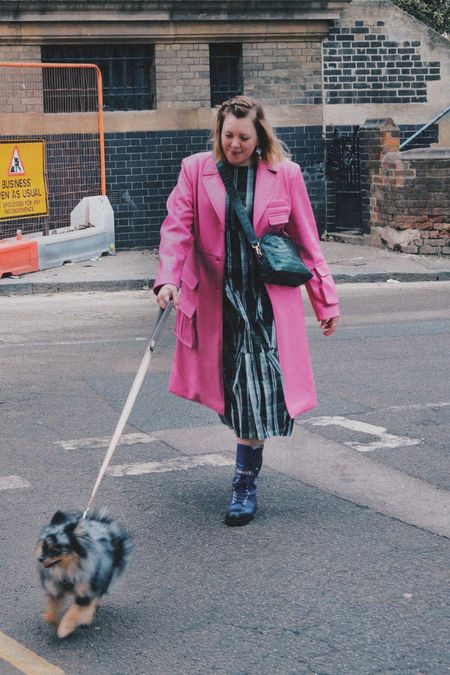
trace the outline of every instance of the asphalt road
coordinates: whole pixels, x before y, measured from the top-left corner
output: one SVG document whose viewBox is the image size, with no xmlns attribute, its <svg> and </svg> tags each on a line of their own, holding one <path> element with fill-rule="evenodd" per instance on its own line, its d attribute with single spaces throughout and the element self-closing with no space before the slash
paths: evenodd
<svg viewBox="0 0 450 675">
<path fill-rule="evenodd" d="M 110 472 L 101 487 L 96 505 L 104 506 L 126 526 L 135 540 L 135 555 L 126 576 L 105 601 L 93 625 L 60 642 L 40 618 L 42 598 L 32 552 L 39 530 L 57 508 L 84 508 L 142 354 L 157 311 L 150 292 L 80 293 L 0 298 L 0 507 L 2 512 L 0 573 L 0 673 L 52 673 L 52 664 L 69 675 L 175 674 L 304 674 L 450 673 L 450 652 L 448 643 L 449 513 L 442 505 L 449 496 L 449 383 L 450 283 L 340 285 L 343 316 L 338 332 L 323 339 L 310 312 L 308 325 L 319 394 L 319 408 L 298 420 L 292 441 L 267 443 L 267 462 L 261 474 L 258 518 L 246 528 L 228 529 L 222 524 L 232 470 L 233 435 L 219 424 L 216 414 L 165 393 L 174 340 L 169 329 L 163 335 Z"/>
</svg>

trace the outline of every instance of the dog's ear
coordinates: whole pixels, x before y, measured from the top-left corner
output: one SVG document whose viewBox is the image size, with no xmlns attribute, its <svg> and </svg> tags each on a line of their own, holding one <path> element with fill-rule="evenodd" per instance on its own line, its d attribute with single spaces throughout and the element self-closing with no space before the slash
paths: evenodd
<svg viewBox="0 0 450 675">
<path fill-rule="evenodd" d="M 79 524 L 78 522 L 70 522 L 65 526 L 64 531 L 69 537 L 72 548 L 81 558 L 85 558 L 87 554 L 85 549 L 77 537 L 76 529 Z"/>
<path fill-rule="evenodd" d="M 66 516 L 62 511 L 58 510 L 53 516 L 51 521 L 51 525 L 57 525 L 61 524 L 67 520 Z"/>
<path fill-rule="evenodd" d="M 64 532 L 68 534 L 70 536 L 73 534 L 75 529 L 78 524 L 78 522 L 76 521 L 71 521 L 73 522 L 69 522 L 64 528 Z"/>
</svg>

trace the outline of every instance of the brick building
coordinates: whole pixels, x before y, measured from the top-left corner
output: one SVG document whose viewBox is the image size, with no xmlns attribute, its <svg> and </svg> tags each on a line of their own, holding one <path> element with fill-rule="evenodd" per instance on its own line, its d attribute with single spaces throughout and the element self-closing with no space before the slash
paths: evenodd
<svg viewBox="0 0 450 675">
<path fill-rule="evenodd" d="M 73 61 L 99 64 L 104 77 L 107 191 L 116 214 L 116 239 L 118 248 L 157 246 L 167 196 L 175 182 L 182 157 L 207 148 L 214 104 L 231 95 L 243 92 L 262 101 L 275 128 L 302 167 L 321 231 L 340 227 L 336 212 L 348 209 L 339 190 L 335 148 L 347 153 L 341 137 L 353 139 L 357 129 L 368 119 L 393 117 L 405 139 L 449 104 L 448 85 L 450 78 L 450 42 L 385 0 L 264 0 L 252 1 L 224 0 L 220 3 L 209 0 L 107 0 L 86 0 L 81 4 L 72 0 L 19 0 L 14 3 L 0 2 L 0 61 Z M 422 146 L 438 141 L 439 129 L 435 124 L 417 141 Z M 443 121 L 440 135 L 446 133 Z"/>
</svg>

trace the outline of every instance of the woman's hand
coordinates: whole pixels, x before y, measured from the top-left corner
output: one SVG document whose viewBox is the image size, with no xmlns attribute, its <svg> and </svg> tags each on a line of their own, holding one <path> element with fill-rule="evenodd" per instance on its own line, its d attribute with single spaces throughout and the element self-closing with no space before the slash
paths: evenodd
<svg viewBox="0 0 450 675">
<path fill-rule="evenodd" d="M 320 327 L 322 331 L 324 336 L 328 336 L 332 334 L 336 329 L 339 318 L 338 316 L 329 319 L 321 320 L 320 323 Z"/>
<path fill-rule="evenodd" d="M 156 300 L 159 306 L 164 310 L 171 299 L 173 302 L 176 309 L 178 305 L 178 298 L 179 294 L 176 286 L 172 284 L 164 284 L 160 289 L 157 295 Z"/>
</svg>

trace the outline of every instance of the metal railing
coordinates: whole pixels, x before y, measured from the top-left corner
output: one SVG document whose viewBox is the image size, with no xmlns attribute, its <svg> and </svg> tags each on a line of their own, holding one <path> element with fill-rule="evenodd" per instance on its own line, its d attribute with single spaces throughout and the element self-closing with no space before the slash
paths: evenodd
<svg viewBox="0 0 450 675">
<path fill-rule="evenodd" d="M 400 152 L 402 150 L 415 139 L 421 134 L 447 114 L 450 112 L 450 105 L 445 110 L 440 113 L 427 123 L 424 125 L 409 138 L 399 145 Z"/>
</svg>

